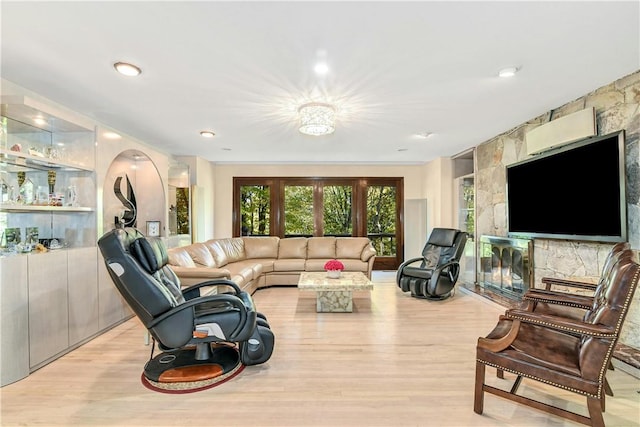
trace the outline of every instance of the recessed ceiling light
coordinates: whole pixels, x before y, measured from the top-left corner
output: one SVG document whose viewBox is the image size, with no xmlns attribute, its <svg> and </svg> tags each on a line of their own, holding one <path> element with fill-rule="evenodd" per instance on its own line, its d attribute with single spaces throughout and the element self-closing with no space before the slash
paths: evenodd
<svg viewBox="0 0 640 427">
<path fill-rule="evenodd" d="M 430 132 L 425 131 L 423 132 L 419 132 L 415 134 L 415 136 L 422 139 L 426 139 L 430 137 L 433 134 Z"/>
<path fill-rule="evenodd" d="M 213 138 L 215 135 L 215 133 L 211 131 L 202 131 L 201 130 L 200 135 L 206 138 Z"/>
<path fill-rule="evenodd" d="M 516 67 L 506 67 L 508 68 L 501 69 L 498 74 L 499 77 L 512 77 L 520 70 Z"/>
<path fill-rule="evenodd" d="M 132 64 L 124 62 L 117 62 L 114 64 L 114 68 L 120 73 L 126 76 L 137 76 L 141 74 L 142 70 L 138 67 Z"/>
</svg>

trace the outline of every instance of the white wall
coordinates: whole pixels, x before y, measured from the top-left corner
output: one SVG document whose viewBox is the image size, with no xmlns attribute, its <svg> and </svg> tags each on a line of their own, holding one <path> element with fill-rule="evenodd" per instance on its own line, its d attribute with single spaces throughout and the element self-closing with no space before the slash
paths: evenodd
<svg viewBox="0 0 640 427">
<path fill-rule="evenodd" d="M 190 188 L 192 200 L 191 222 L 192 238 L 194 242 L 201 242 L 210 239 L 214 237 L 214 207 L 215 195 L 214 176 L 216 167 L 215 164 L 199 157 L 191 156 L 180 156 L 175 159 L 188 165 L 190 173 Z M 230 237 L 230 234 L 224 237 Z"/>
<path fill-rule="evenodd" d="M 341 176 L 350 177 L 404 177 L 405 216 L 404 221 L 405 247 L 405 259 L 420 254 L 431 229 L 436 226 L 453 227 L 452 163 L 450 159 L 439 159 L 424 165 L 405 165 L 395 166 L 373 165 L 320 165 L 306 164 L 290 165 L 286 164 L 278 165 L 243 165 L 237 164 L 229 165 L 219 164 L 215 166 L 214 191 L 215 195 L 214 226 L 216 238 L 232 236 L 233 177 L 256 177 L 267 176 L 290 177 L 312 177 L 316 176 L 327 177 Z M 445 173 L 444 179 L 439 175 Z"/>
</svg>

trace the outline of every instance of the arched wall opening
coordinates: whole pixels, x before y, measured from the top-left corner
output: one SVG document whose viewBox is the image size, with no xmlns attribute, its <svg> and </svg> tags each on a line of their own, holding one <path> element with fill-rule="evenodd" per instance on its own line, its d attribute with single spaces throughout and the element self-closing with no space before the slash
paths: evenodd
<svg viewBox="0 0 640 427">
<path fill-rule="evenodd" d="M 107 171 L 103 187 L 103 232 L 121 225 L 126 225 L 135 227 L 143 233 L 148 235 L 149 225 L 159 222 L 158 232 L 160 236 L 166 236 L 167 230 L 165 222 L 166 214 L 166 196 L 162 179 L 155 164 L 146 154 L 138 150 L 127 150 L 120 153 L 112 162 Z"/>
</svg>

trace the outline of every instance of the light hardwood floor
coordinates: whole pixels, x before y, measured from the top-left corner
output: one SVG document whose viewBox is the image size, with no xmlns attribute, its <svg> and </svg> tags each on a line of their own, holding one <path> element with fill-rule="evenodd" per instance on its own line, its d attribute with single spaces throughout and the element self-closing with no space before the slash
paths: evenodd
<svg viewBox="0 0 640 427">
<path fill-rule="evenodd" d="M 503 308 L 476 295 L 460 291 L 452 298 L 441 302 L 418 300 L 400 292 L 390 275 L 380 275 L 369 298 L 361 293 L 355 300 L 354 313 L 316 313 L 314 293 L 299 292 L 295 287 L 260 290 L 253 296 L 259 310 L 266 314 L 276 337 L 276 347 L 270 360 L 263 365 L 248 367 L 232 380 L 212 389 L 196 393 L 176 395 L 157 393 L 141 385 L 140 376 L 151 349 L 144 344 L 145 331 L 136 319 L 130 320 L 18 382 L 0 389 L 2 426 L 385 426 L 573 426 L 577 424 L 486 394 L 484 416 L 473 413 L 473 394 L 476 340 L 491 330 Z M 607 375 L 616 396 L 607 398 L 606 424 L 611 427 L 640 426 L 640 380 L 617 369 Z M 535 398 L 544 398 L 547 393 L 567 399 L 566 407 L 584 413 L 583 397 L 525 380 L 520 389 Z M 487 376 L 491 382 L 509 389 L 513 376 L 500 381 L 489 368 Z"/>
</svg>

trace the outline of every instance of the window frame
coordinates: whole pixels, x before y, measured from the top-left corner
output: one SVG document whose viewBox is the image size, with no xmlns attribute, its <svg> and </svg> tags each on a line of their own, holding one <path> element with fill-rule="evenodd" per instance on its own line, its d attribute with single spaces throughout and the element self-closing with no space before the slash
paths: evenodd
<svg viewBox="0 0 640 427">
<path fill-rule="evenodd" d="M 271 235 L 284 238 L 285 227 L 284 220 L 284 189 L 286 185 L 307 186 L 313 186 L 314 202 L 313 214 L 314 218 L 314 235 L 324 236 L 323 212 L 323 187 L 327 185 L 352 186 L 352 237 L 367 237 L 368 233 L 366 220 L 367 210 L 367 190 L 369 186 L 394 186 L 396 190 L 396 256 L 377 256 L 374 265 L 375 270 L 393 270 L 397 268 L 404 258 L 404 181 L 402 177 L 233 177 L 233 184 L 232 229 L 233 237 L 241 236 L 241 217 L 240 213 L 241 199 L 241 187 L 259 185 L 270 187 L 270 220 L 269 224 Z"/>
</svg>

